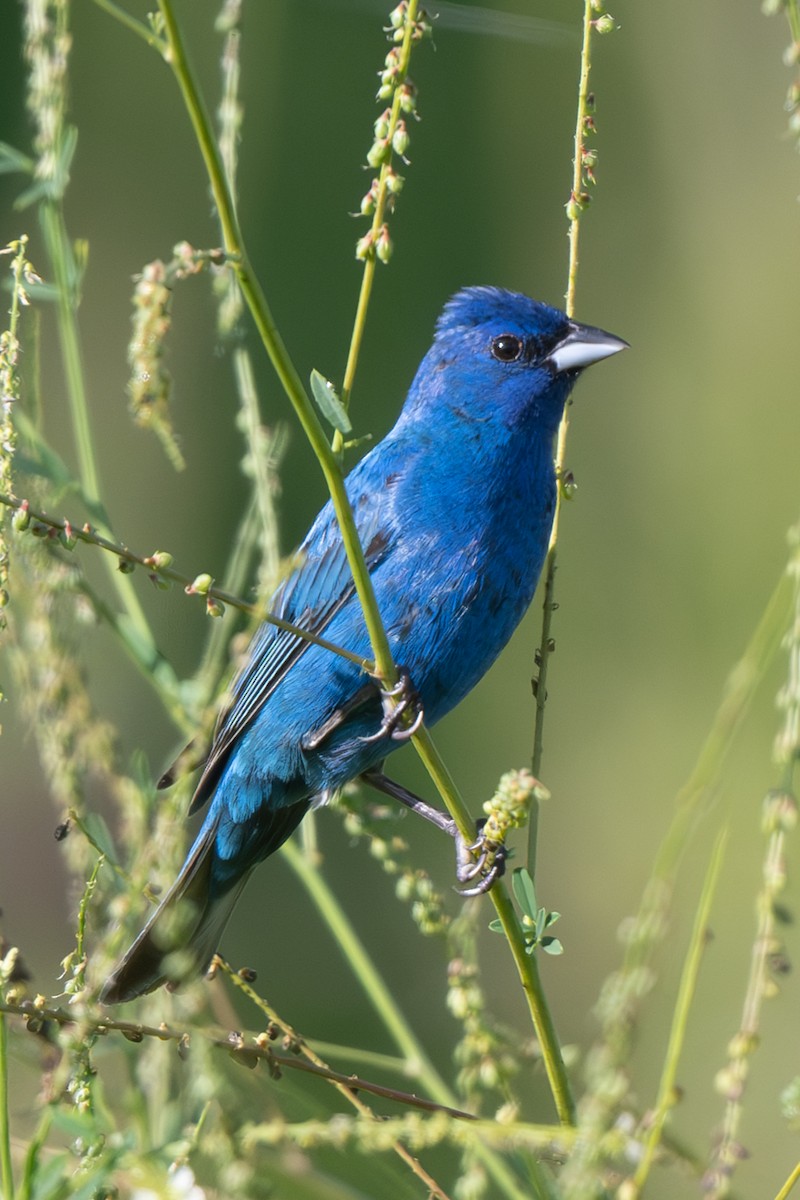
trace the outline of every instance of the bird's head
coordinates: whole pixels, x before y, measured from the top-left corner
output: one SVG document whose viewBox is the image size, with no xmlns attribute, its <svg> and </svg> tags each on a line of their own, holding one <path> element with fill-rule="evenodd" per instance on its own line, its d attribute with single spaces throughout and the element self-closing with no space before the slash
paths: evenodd
<svg viewBox="0 0 800 1200">
<path fill-rule="evenodd" d="M 563 312 L 517 293 L 486 286 L 462 289 L 448 301 L 438 321 L 433 346 L 422 363 L 409 398 L 416 413 L 444 403 L 468 419 L 498 418 L 509 426 L 532 420 L 546 433 L 555 430 L 566 399 L 578 375 L 586 367 L 625 348 L 628 343 L 613 335 L 570 319 Z"/>
</svg>

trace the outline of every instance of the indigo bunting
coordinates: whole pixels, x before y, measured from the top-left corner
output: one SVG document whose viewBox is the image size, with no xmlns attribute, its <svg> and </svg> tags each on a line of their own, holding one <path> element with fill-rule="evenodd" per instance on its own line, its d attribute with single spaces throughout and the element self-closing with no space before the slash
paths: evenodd
<svg viewBox="0 0 800 1200">
<path fill-rule="evenodd" d="M 220 720 L 189 811 L 210 808 L 178 878 L 105 985 L 101 998 L 106 1003 L 124 1002 L 166 983 L 173 985 L 208 966 L 234 905 L 255 865 L 282 846 L 308 810 L 357 777 L 407 804 L 455 835 L 454 823 L 382 774 L 384 761 L 417 719 L 431 726 L 457 704 L 481 678 L 510 637 L 531 602 L 547 549 L 556 499 L 553 442 L 565 403 L 582 369 L 627 347 L 624 341 L 525 296 L 490 287 L 472 287 L 451 297 L 438 321 L 434 342 L 421 364 L 395 427 L 351 471 L 345 483 L 392 653 L 402 675 L 398 706 L 351 661 L 267 623 L 259 627 Z M 298 568 L 277 588 L 269 611 L 366 658 L 371 649 L 331 502 L 321 510 L 301 547 Z M 490 872 L 471 893 L 489 887 L 494 877 Z M 461 879 L 482 873 L 463 867 Z"/>
</svg>

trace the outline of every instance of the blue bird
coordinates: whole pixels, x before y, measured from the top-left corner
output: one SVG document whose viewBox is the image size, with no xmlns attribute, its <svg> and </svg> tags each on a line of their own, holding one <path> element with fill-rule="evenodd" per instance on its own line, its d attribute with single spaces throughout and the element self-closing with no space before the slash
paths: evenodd
<svg viewBox="0 0 800 1200">
<path fill-rule="evenodd" d="M 565 403 L 582 369 L 627 347 L 624 341 L 525 296 L 490 287 L 472 287 L 452 296 L 438 320 L 434 342 L 421 364 L 395 427 L 349 473 L 346 486 L 394 660 L 401 668 L 404 711 L 432 726 L 474 687 L 503 648 L 531 602 L 547 550 L 556 499 L 553 442 Z M 455 835 L 454 823 L 383 775 L 383 761 L 408 731 L 392 717 L 386 695 L 348 659 L 266 623 L 257 632 L 219 723 L 189 811 L 210 808 L 179 876 L 102 989 L 104 1003 L 126 1002 L 165 983 L 173 985 L 206 968 L 244 885 L 256 865 L 280 847 L 311 808 L 357 777 L 415 809 Z M 276 591 L 268 608 L 275 615 L 367 658 L 371 649 L 331 502 L 317 516 L 300 549 L 299 566 Z M 490 887 L 498 868 L 470 891 Z"/>
</svg>

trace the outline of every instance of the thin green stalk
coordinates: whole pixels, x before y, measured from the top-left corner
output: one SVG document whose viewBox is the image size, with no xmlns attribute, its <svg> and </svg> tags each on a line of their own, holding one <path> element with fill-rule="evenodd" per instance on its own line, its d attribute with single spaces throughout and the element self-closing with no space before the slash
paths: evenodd
<svg viewBox="0 0 800 1200">
<path fill-rule="evenodd" d="M 323 877 L 305 857 L 293 841 L 288 841 L 282 848 L 281 852 L 311 897 L 326 922 L 352 970 L 405 1060 L 410 1064 L 411 1072 L 436 1102 L 449 1107 L 457 1106 L 457 1099 L 439 1075 L 399 1008 L 390 990 L 375 966 L 334 894 Z M 475 1142 L 475 1152 L 508 1200 L 531 1200 L 530 1193 L 523 1190 L 512 1172 L 502 1160 L 480 1141 Z M 540 1187 L 536 1195 L 547 1196 L 546 1192 Z"/>
<path fill-rule="evenodd" d="M 710 1200 L 716 1200 L 729 1192 L 732 1175 L 741 1159 L 740 1128 L 744 1115 L 744 1101 L 753 1059 L 761 1039 L 761 1014 L 766 999 L 774 994 L 774 966 L 781 944 L 779 926 L 780 896 L 786 885 L 786 842 L 797 821 L 797 807 L 793 786 L 800 745 L 800 679 L 798 675 L 798 654 L 800 650 L 800 528 L 796 527 L 789 532 L 792 551 L 786 574 L 794 586 L 794 614 L 783 642 L 788 660 L 786 681 L 778 693 L 777 704 L 783 713 L 783 722 L 774 743 L 774 757 L 781 768 L 781 780 L 778 788 L 767 793 L 763 802 L 762 827 L 766 840 L 761 883 L 755 902 L 757 924 L 750 955 L 750 966 L 740 1023 L 737 1031 L 728 1043 L 727 1061 L 716 1077 L 716 1086 L 726 1100 L 720 1134 L 714 1140 L 711 1163 L 706 1175 L 706 1190 Z"/>
<path fill-rule="evenodd" d="M 52 264 L 58 296 L 58 329 L 77 454 L 81 487 L 91 517 L 104 534 L 111 535 L 111 525 L 101 498 L 99 475 L 96 461 L 76 317 L 76 287 L 68 237 L 59 205 L 46 201 L 42 206 L 42 224 L 48 255 Z M 154 648 L 154 643 L 150 627 L 130 580 L 107 564 L 109 576 L 125 608 L 127 616 L 138 637 Z"/>
<path fill-rule="evenodd" d="M 29 1143 L 16 1200 L 32 1200 L 37 1172 L 41 1163 L 41 1158 L 52 1124 L 55 1105 L 51 1103 L 46 1105 L 43 1111 L 37 1127 Z"/>
<path fill-rule="evenodd" d="M 261 547 L 270 551 L 261 565 L 260 576 L 266 575 L 274 586 L 278 557 L 276 530 L 276 517 L 274 504 L 275 482 L 274 443 L 280 440 L 273 434 L 267 454 L 267 436 L 261 425 L 258 400 L 251 359 L 247 351 L 237 346 L 233 353 L 232 359 L 236 384 L 241 406 L 241 416 L 250 456 L 255 498 L 261 522 Z"/>
<path fill-rule="evenodd" d="M 243 600 L 224 589 L 215 586 L 208 576 L 200 586 L 195 586 L 202 577 L 193 580 L 170 567 L 171 556 L 166 556 L 169 561 L 162 561 L 163 556 L 159 551 L 155 555 L 143 556 L 89 528 L 78 529 L 67 521 L 51 517 L 14 497 L 0 493 L 0 504 L 17 511 L 25 511 L 32 521 L 64 534 L 66 538 L 97 546 L 127 563 L 143 566 L 153 575 L 182 585 L 193 594 L 209 597 L 236 608 L 344 658 L 365 671 L 372 670 L 373 663 L 350 651 Z M 159 669 L 166 660 L 155 650 L 152 657 L 137 656 L 146 666 L 149 662 L 151 670 Z M 112 624 L 120 619 L 114 617 Z M 157 681 L 163 684 L 163 678 Z"/>
<path fill-rule="evenodd" d="M 249 584 L 252 565 L 257 556 L 262 530 L 261 516 L 256 498 L 253 496 L 240 521 L 232 543 L 233 548 L 226 564 L 226 578 L 234 594 L 241 595 Z M 229 666 L 230 641 L 234 633 L 233 627 L 224 622 L 214 621 L 208 636 L 201 661 L 194 675 L 194 679 L 202 707 L 212 704 L 219 691 L 220 680 Z M 255 617 L 251 616 L 250 620 L 255 625 Z"/>
<path fill-rule="evenodd" d="M 11 1157 L 8 1073 L 9 1066 L 8 1055 L 7 1026 L 5 1016 L 0 1012 L 0 1179 L 4 1200 L 14 1200 L 14 1182 Z"/>
<path fill-rule="evenodd" d="M 547 694 L 547 685 L 550 656 L 552 617 L 556 607 L 554 597 L 556 566 L 556 545 L 551 542 L 545 562 L 545 574 L 544 597 L 542 607 L 542 625 L 539 649 L 536 656 L 536 664 L 538 671 L 535 680 L 535 696 L 536 712 L 531 773 L 538 779 L 543 757 L 544 717 Z M 535 877 L 538 830 L 538 821 L 532 821 L 529 829 L 528 846 L 528 868 L 532 876 Z M 560 485 L 556 505 L 557 512 L 560 502 Z"/>
<path fill-rule="evenodd" d="M 366 318 L 375 274 L 377 259 L 374 251 L 365 258 L 357 307 L 342 387 L 341 400 L 346 409 L 349 405 L 359 356 L 366 324 Z M 418 6 L 418 0 L 409 0 L 398 68 L 398 84 L 394 93 L 386 138 L 390 147 L 400 118 L 402 94 L 399 84 L 405 79 L 409 65 Z M 378 178 L 378 187 L 371 229 L 374 239 L 384 224 L 389 194 L 387 183 L 391 170 L 391 162 L 383 161 Z M 337 430 L 333 440 L 334 453 L 340 454 L 343 443 L 343 437 Z"/>
<path fill-rule="evenodd" d="M 441 1080 L 422 1046 L 416 1037 L 335 896 L 322 876 L 307 860 L 295 843 L 288 841 L 282 848 L 282 853 L 326 919 L 343 953 L 403 1057 L 412 1064 L 422 1082 L 438 1102 L 452 1106 L 456 1101 Z"/>
<path fill-rule="evenodd" d="M 674 1102 L 675 1084 L 679 1062 L 688 1024 L 690 1009 L 695 994 L 701 961 L 707 942 L 709 916 L 719 877 L 729 832 L 726 826 L 717 836 L 707 872 L 680 981 L 656 1103 L 645 1142 L 643 1154 L 633 1179 L 632 1200 L 641 1193 L 651 1169 L 662 1135 L 667 1115 Z"/>
<path fill-rule="evenodd" d="M 728 677 L 722 698 L 691 775 L 677 795 L 672 823 L 659 849 L 653 871 L 653 878 L 662 883 L 671 882 L 697 821 L 712 799 L 722 768 L 757 688 L 779 648 L 793 610 L 794 586 L 788 574 L 784 572 L 771 595 L 745 652 Z M 645 915 L 647 906 L 643 903 L 639 919 Z"/>
<path fill-rule="evenodd" d="M 164 54 L 165 44 L 150 25 L 137 19 L 112 0 L 94 0 L 95 4 L 101 9 L 121 23 L 124 27 L 135 34 L 160 53 Z"/>
<path fill-rule="evenodd" d="M 775 1198 L 775 1200 L 787 1200 L 796 1183 L 800 1180 L 800 1162 L 795 1167 Z"/>
<path fill-rule="evenodd" d="M 591 61 L 593 22 L 593 9 L 592 0 L 584 0 L 583 30 L 580 63 L 579 90 L 574 141 L 573 174 L 571 199 L 573 206 L 570 210 L 568 282 L 566 296 L 566 311 L 568 316 L 574 317 L 579 255 L 580 214 L 585 202 L 582 197 L 584 170 L 585 137 L 591 104 L 589 85 Z"/>
<path fill-rule="evenodd" d="M 489 893 L 511 949 L 539 1043 L 547 1077 L 560 1122 L 566 1126 L 574 1125 L 576 1117 L 575 1102 L 554 1024 L 539 975 L 537 956 L 526 952 L 521 927 L 506 889 L 495 885 Z"/>
<path fill-rule="evenodd" d="M 242 292 L 268 355 L 323 472 L 342 534 L 345 549 L 364 617 L 378 676 L 389 686 L 396 683 L 397 675 L 345 487 L 343 473 L 276 326 L 265 295 L 249 261 L 218 147 L 207 112 L 188 61 L 181 32 L 174 14 L 172 0 L 159 0 L 159 9 L 163 17 L 168 41 L 165 57 L 175 75 L 203 157 L 221 225 L 225 250 L 236 272 Z"/>
<path fill-rule="evenodd" d="M 544 722 L 547 693 L 546 687 L 549 659 L 552 649 L 551 624 L 555 606 L 554 595 L 559 527 L 563 496 L 562 481 L 571 406 L 567 403 L 559 426 L 555 458 L 556 477 L 558 482 L 555 511 L 546 560 L 542 628 L 537 658 L 538 678 L 532 761 L 532 773 L 538 778 L 541 772 Z M 582 187 L 584 168 L 585 137 L 590 106 L 589 80 L 591 66 L 592 0 L 584 0 L 583 34 L 580 63 L 579 89 L 574 140 L 573 179 L 568 213 L 570 217 L 568 275 L 566 298 L 567 316 L 574 316 L 579 258 L 580 218 L 583 206 Z M 528 869 L 535 879 L 536 845 L 536 826 L 532 823 L 528 849 Z"/>
<path fill-rule="evenodd" d="M 575 1119 L 575 1105 L 569 1080 L 552 1018 L 541 983 L 535 956 L 527 954 L 521 927 L 504 884 L 498 880 L 489 893 L 509 944 L 524 992 L 533 1024 L 540 1043 L 544 1065 L 559 1119 L 565 1125 L 573 1124 Z M 446 766 L 440 756 L 427 729 L 423 727 L 412 737 L 415 747 L 437 789 L 445 800 L 463 838 L 470 839 L 475 831 L 472 820 Z"/>
<path fill-rule="evenodd" d="M 222 967 L 232 985 L 242 991 L 255 1006 L 290 1039 L 296 1052 L 320 1069 L 330 1072 L 331 1068 L 320 1056 L 291 1026 L 287 1025 L 267 1001 L 244 979 L 223 961 Z M 402 1140 L 398 1139 L 393 1143 L 393 1150 L 412 1172 L 425 1184 L 431 1195 L 439 1200 L 450 1200 L 446 1193 L 408 1149 Z M 343 1081 L 342 1077 L 334 1078 L 331 1072 L 331 1082 L 343 1098 L 352 1105 L 361 1117 L 369 1121 L 375 1121 L 377 1117 L 375 1112 L 362 1098 L 349 1081 Z M 391 1088 L 384 1093 L 392 1099 Z M 397 1098 L 404 1097 L 404 1093 L 397 1093 Z M 469 1114 L 459 1113 L 462 1118 Z"/>
<path fill-rule="evenodd" d="M 419 1079 L 419 1069 L 413 1064 L 408 1063 L 404 1057 L 370 1050 L 358 1046 L 327 1042 L 314 1038 L 308 1040 L 309 1047 L 324 1058 L 336 1061 L 341 1059 L 349 1063 L 362 1065 L 378 1071 L 389 1071 L 411 1079 Z"/>
<path fill-rule="evenodd" d="M 618 1098 L 628 1084 L 624 1066 L 628 1059 L 634 1022 L 647 990 L 644 982 L 652 955 L 665 934 L 676 871 L 698 821 L 711 804 L 725 761 L 755 693 L 780 644 L 792 613 L 795 586 L 785 571 L 771 596 L 747 648 L 728 678 L 723 697 L 690 777 L 677 795 L 672 822 L 659 848 L 636 915 L 627 931 L 625 953 L 621 967 L 606 981 L 601 996 L 602 1035 L 590 1058 L 594 1063 L 588 1087 L 581 1101 L 579 1119 L 580 1139 L 561 1179 L 565 1197 L 584 1196 L 588 1179 L 596 1177 L 605 1137 L 617 1116 Z"/>
</svg>

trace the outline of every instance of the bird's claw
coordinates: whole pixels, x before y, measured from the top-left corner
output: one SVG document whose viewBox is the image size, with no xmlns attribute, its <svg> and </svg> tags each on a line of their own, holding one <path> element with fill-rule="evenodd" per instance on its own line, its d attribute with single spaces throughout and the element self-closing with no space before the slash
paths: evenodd
<svg viewBox="0 0 800 1200">
<path fill-rule="evenodd" d="M 472 886 L 458 889 L 461 896 L 468 898 L 486 893 L 505 872 L 507 853 L 505 845 L 486 837 L 483 832 L 486 822 L 485 818 L 477 822 L 478 837 L 472 844 L 466 844 L 461 837 L 457 838 L 457 859 L 456 876 L 459 884 L 470 884 L 474 879 L 479 881 Z"/>
<path fill-rule="evenodd" d="M 381 689 L 380 694 L 383 713 L 383 717 L 379 728 L 375 734 L 363 736 L 358 740 L 364 743 L 374 743 L 387 736 L 396 741 L 407 741 L 419 729 L 424 719 L 424 712 L 419 694 L 414 690 L 408 670 L 399 666 L 398 671 L 399 677 L 397 683 L 389 688 Z M 411 718 L 408 724 L 403 723 L 407 718 Z"/>
</svg>

